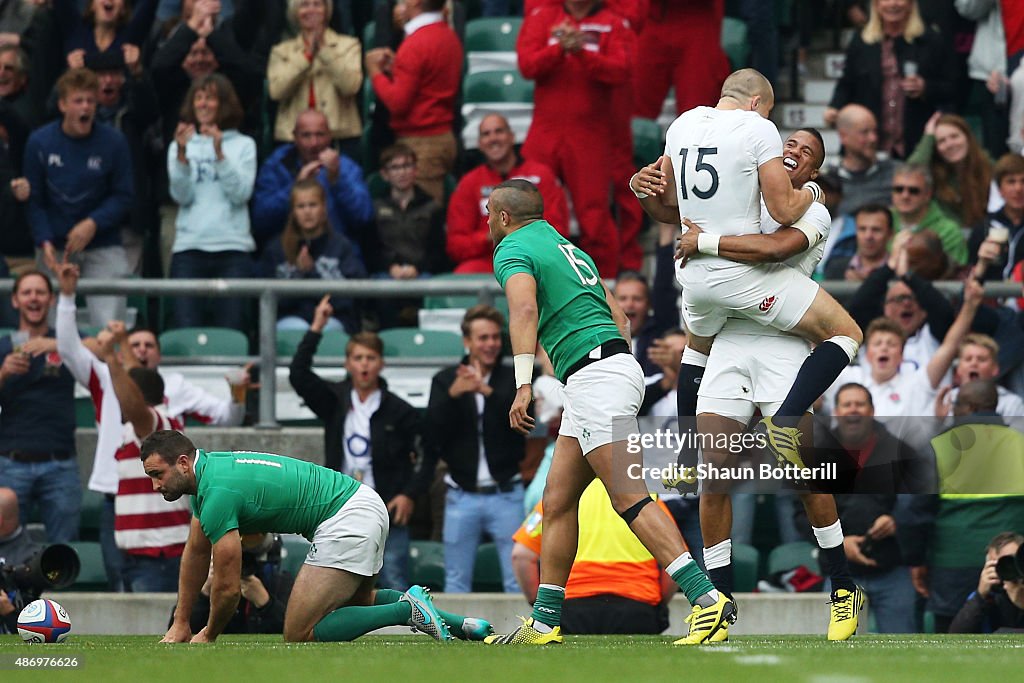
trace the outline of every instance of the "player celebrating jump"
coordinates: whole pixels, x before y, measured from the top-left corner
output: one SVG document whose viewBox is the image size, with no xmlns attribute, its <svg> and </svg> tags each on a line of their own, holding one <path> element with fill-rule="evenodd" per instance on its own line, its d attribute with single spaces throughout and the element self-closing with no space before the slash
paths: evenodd
<svg viewBox="0 0 1024 683">
<path fill-rule="evenodd" d="M 695 645 L 722 639 L 724 624 L 734 620 L 735 605 L 717 590 L 691 558 L 674 523 L 654 506 L 643 480 L 626 477 L 629 465 L 642 462 L 642 454 L 629 454 L 621 441 L 613 443 L 613 419 L 624 419 L 630 432 L 637 432 L 636 417 L 644 392 L 643 372 L 630 351 L 628 322 L 617 302 L 604 285 L 590 256 L 579 250 L 542 219 L 544 205 L 538 190 L 529 181 L 514 179 L 503 182 L 492 191 L 487 204 L 490 234 L 495 243 L 494 271 L 508 298 L 517 394 L 510 411 L 510 426 L 524 434 L 532 430 L 534 420 L 526 413 L 532 400 L 532 375 L 538 339 L 551 358 L 557 378 L 565 384 L 564 411 L 543 501 L 545 542 L 541 549 L 540 583 L 531 618 L 507 635 L 489 637 L 486 642 L 500 644 L 542 644 L 562 642 L 560 616 L 566 582 L 577 551 L 579 497 L 596 475 L 604 482 L 613 506 L 660 565 L 674 578 L 693 606 L 689 633 L 675 644 Z"/>
<path fill-rule="evenodd" d="M 780 463 L 804 466 L 800 453 L 799 419 L 855 356 L 863 336 L 859 328 L 843 307 L 808 277 L 783 264 L 741 264 L 718 257 L 721 237 L 759 233 L 762 195 L 767 211 L 778 223 L 804 231 L 812 248 L 821 236 L 812 226 L 800 220 L 821 190 L 811 181 L 800 190 L 793 188 L 782 159 L 782 141 L 774 124 L 767 119 L 775 101 L 771 84 L 756 70 L 744 69 L 731 74 L 724 83 L 717 107 L 698 107 L 680 115 L 667 131 L 665 153 L 672 164 L 661 163 L 662 183 L 634 176 L 630 183 L 647 213 L 660 222 L 678 224 L 684 216 L 706 231 L 699 236 L 699 253 L 707 255 L 676 271 L 682 288 L 684 321 L 690 334 L 679 375 L 679 386 L 695 384 L 704 372 L 713 339 L 729 316 L 743 316 L 765 325 L 802 336 L 818 346 L 804 361 L 789 392 L 775 416 L 762 419 L 769 445 Z M 695 406 L 681 406 L 680 415 L 694 415 Z"/>
<path fill-rule="evenodd" d="M 406 593 L 373 587 L 381 567 L 389 523 L 385 504 L 371 488 L 342 473 L 301 460 L 271 454 L 248 452 L 203 452 L 179 431 L 155 431 L 140 447 L 145 471 L 168 502 L 189 494 L 192 498 L 192 522 L 181 563 L 177 604 L 172 623 L 162 642 L 214 642 L 234 614 L 239 600 L 242 552 L 240 535 L 259 532 L 298 533 L 312 542 L 292 590 L 285 613 L 284 634 L 285 641 L 348 641 L 381 627 L 408 625 L 443 642 L 457 637 L 480 641 L 492 630 L 488 622 L 439 611 L 423 587 L 413 586 Z M 193 637 L 189 623 L 190 613 L 209 571 L 211 551 L 213 558 L 209 622 Z"/>
</svg>

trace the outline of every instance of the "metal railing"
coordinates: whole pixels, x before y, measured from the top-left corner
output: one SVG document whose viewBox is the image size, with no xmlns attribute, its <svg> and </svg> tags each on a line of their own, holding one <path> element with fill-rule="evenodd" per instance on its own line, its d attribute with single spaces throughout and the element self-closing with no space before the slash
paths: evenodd
<svg viewBox="0 0 1024 683">
<path fill-rule="evenodd" d="M 94 294 L 141 295 L 155 297 L 190 296 L 259 298 L 259 360 L 261 368 L 277 368 L 276 326 L 278 298 L 321 297 L 325 294 L 354 298 L 412 298 L 430 296 L 477 296 L 480 303 L 492 303 L 502 290 L 493 277 L 483 276 L 479 278 L 453 279 L 442 278 L 405 281 L 381 280 L 327 280 L 293 281 L 270 279 L 83 279 L 78 283 L 77 292 L 84 295 Z M 276 379 L 274 371 L 263 371 L 261 375 L 258 428 L 273 429 L 279 428 L 276 418 Z M 1021 284 L 1013 282 L 992 282 L 985 285 L 986 296 L 1009 297 L 1021 296 Z M 854 294 L 860 283 L 840 281 L 827 281 L 822 284 L 828 292 L 841 299 Z M 957 281 L 934 282 L 937 289 L 948 295 L 960 293 L 963 285 Z M 9 295 L 13 287 L 13 280 L 0 280 L 0 294 Z"/>
</svg>

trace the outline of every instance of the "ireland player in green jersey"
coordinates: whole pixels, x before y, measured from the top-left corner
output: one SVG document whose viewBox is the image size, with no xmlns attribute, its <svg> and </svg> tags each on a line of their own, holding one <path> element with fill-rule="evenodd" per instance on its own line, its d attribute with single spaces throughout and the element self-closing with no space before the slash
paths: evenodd
<svg viewBox="0 0 1024 683">
<path fill-rule="evenodd" d="M 643 480 L 627 477 L 630 465 L 642 464 L 642 455 L 628 453 L 620 433 L 616 448 L 612 431 L 613 420 L 626 418 L 632 432 L 644 391 L 643 372 L 630 351 L 628 321 L 617 302 L 600 279 L 593 261 L 542 219 L 543 202 L 537 188 L 524 179 L 505 180 L 492 191 L 487 204 L 489 231 L 495 243 L 494 271 L 508 298 L 517 391 L 510 413 L 510 426 L 526 434 L 534 425 L 527 411 L 532 399 L 532 377 L 537 338 L 552 360 L 557 378 L 565 383 L 564 413 L 544 494 L 545 538 L 541 553 L 540 584 L 531 619 L 507 635 L 489 637 L 488 642 L 503 644 L 541 644 L 561 642 L 560 617 L 565 585 L 577 550 L 579 497 L 596 475 L 604 483 L 614 507 L 653 556 L 678 583 L 694 607 L 689 619 L 691 631 L 676 644 L 695 645 L 722 639 L 723 625 L 735 619 L 735 606 L 724 594 L 720 594 L 692 559 L 676 526 L 654 506 Z"/>
<path fill-rule="evenodd" d="M 489 623 L 437 610 L 425 588 L 414 586 L 404 593 L 373 587 L 381 566 L 390 521 L 382 500 L 371 488 L 342 473 L 301 460 L 271 454 L 248 452 L 204 452 L 178 431 L 155 431 L 140 447 L 145 471 L 167 501 L 191 495 L 193 519 L 181 563 L 177 606 L 164 642 L 213 642 L 235 612 L 240 593 L 241 535 L 256 532 L 299 533 L 312 543 L 297 577 L 285 612 L 284 637 L 287 641 L 347 641 L 381 627 L 408 625 L 441 641 L 459 638 L 481 640 L 491 631 Z M 208 574 L 211 552 L 213 559 L 209 623 L 194 636 L 188 623 L 192 607 Z"/>
</svg>

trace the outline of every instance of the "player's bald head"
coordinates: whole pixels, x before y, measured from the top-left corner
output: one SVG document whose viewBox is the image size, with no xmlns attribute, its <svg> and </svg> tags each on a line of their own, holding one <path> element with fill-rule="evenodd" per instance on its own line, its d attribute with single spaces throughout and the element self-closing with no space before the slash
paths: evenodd
<svg viewBox="0 0 1024 683">
<path fill-rule="evenodd" d="M 998 404 L 998 392 L 996 382 L 990 379 L 977 379 L 965 383 L 961 386 L 954 405 L 954 413 L 959 416 L 980 412 L 995 412 Z"/>
<path fill-rule="evenodd" d="M 542 218 L 544 208 L 542 196 L 536 186 L 524 179 L 511 179 L 503 182 L 495 187 L 491 194 L 490 199 L 492 207 L 495 211 L 505 211 L 509 215 L 512 224 L 521 224 Z"/>
<path fill-rule="evenodd" d="M 755 97 L 759 97 L 768 104 L 774 104 L 774 92 L 771 84 L 765 76 L 755 69 L 745 68 L 734 72 L 727 77 L 722 86 L 721 97 L 734 99 L 744 104 Z"/>
</svg>

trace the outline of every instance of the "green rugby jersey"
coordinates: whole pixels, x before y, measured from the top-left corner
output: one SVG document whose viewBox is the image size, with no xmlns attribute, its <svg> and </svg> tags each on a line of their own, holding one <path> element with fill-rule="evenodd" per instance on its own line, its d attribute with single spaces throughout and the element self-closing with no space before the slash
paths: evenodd
<svg viewBox="0 0 1024 683">
<path fill-rule="evenodd" d="M 537 283 L 538 327 L 539 341 L 550 357 L 558 379 L 564 382 L 569 368 L 593 349 L 605 342 L 622 337 L 613 319 L 597 269 L 590 257 L 562 236 L 546 221 L 538 220 L 514 231 L 500 242 L 494 253 L 494 270 L 497 281 L 504 288 L 507 280 L 516 273 L 531 274 Z"/>
<path fill-rule="evenodd" d="M 214 544 L 231 529 L 238 529 L 241 534 L 261 532 L 296 533 L 311 541 L 318 525 L 335 514 L 354 494 L 361 484 L 354 479 L 339 472 L 304 461 L 279 455 L 251 452 L 206 452 L 198 449 L 195 464 L 197 493 L 192 499 L 192 514 L 197 517 L 206 536 Z"/>
</svg>

